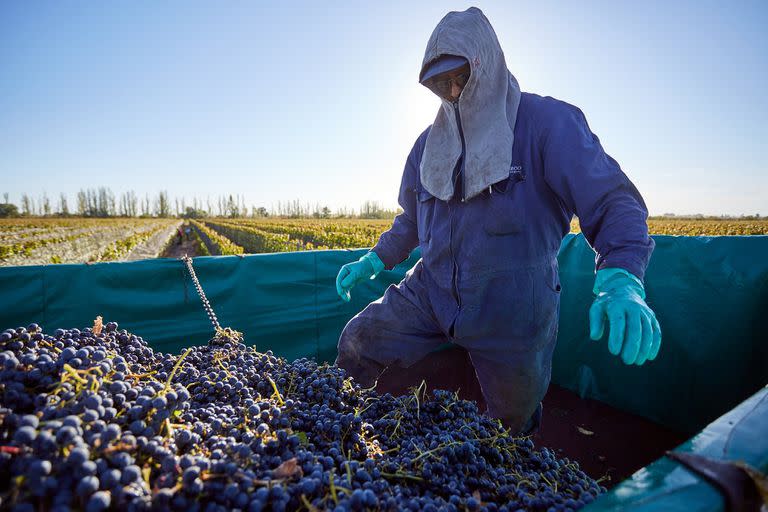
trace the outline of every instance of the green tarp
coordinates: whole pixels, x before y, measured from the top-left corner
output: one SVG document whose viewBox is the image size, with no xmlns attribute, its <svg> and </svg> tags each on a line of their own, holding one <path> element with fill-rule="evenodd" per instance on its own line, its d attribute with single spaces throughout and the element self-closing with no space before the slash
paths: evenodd
<svg viewBox="0 0 768 512">
<path fill-rule="evenodd" d="M 662 328 L 662 347 L 656 360 L 641 367 L 624 365 L 607 351 L 605 344 L 591 341 L 588 336 L 588 310 L 594 278 L 592 267 L 593 253 L 582 236 L 571 236 L 564 241 L 559 256 L 561 279 L 563 283 L 559 337 L 553 367 L 553 381 L 581 394 L 639 414 L 678 431 L 694 433 L 768 383 L 768 330 L 764 319 L 768 309 L 768 237 L 690 237 L 654 236 L 656 247 L 646 274 L 647 301 L 656 313 Z"/>
<path fill-rule="evenodd" d="M 768 313 L 768 237 L 687 237 L 655 236 L 656 248 L 646 275 L 647 300 L 657 314 L 664 335 L 658 360 L 640 367 L 627 367 L 608 353 L 605 343 L 588 339 L 588 309 L 592 299 L 594 253 L 581 235 L 569 235 L 563 242 L 559 257 L 562 288 L 560 333 L 553 366 L 553 382 L 679 431 L 694 433 L 759 390 L 768 380 L 768 340 L 765 318 Z M 193 265 L 222 325 L 244 332 L 248 343 L 289 358 L 308 356 L 332 362 L 338 337 L 347 320 L 381 295 L 389 284 L 398 282 L 418 258 L 418 250 L 404 263 L 353 289 L 351 303 L 340 301 L 335 290 L 335 277 L 341 265 L 358 258 L 365 249 L 196 258 Z M 178 352 L 186 345 L 205 343 L 213 332 L 182 261 L 163 259 L 137 262 L 0 268 L 0 329 L 38 322 L 49 332 L 58 327 L 89 327 L 98 314 L 145 338 L 157 351 Z M 761 445 L 763 465 L 765 461 L 766 447 Z"/>
</svg>

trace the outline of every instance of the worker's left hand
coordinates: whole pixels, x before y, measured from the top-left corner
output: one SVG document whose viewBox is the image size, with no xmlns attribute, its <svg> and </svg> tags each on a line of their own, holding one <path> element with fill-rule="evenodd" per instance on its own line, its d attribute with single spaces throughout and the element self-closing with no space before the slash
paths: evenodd
<svg viewBox="0 0 768 512">
<path fill-rule="evenodd" d="M 606 319 L 609 326 L 608 348 L 612 355 L 620 356 L 625 364 L 641 365 L 647 360 L 654 360 L 659 351 L 661 340 L 660 326 L 654 313 L 645 302 L 645 292 L 642 282 L 634 275 L 622 269 L 614 268 L 606 268 L 597 272 L 594 291 L 598 295 L 589 311 L 590 323 L 590 337 L 595 341 L 603 337 Z"/>
</svg>

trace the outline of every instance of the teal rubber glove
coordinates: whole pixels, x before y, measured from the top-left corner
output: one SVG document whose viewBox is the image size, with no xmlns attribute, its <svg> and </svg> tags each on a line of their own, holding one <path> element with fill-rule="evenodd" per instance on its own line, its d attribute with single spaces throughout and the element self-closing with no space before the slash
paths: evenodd
<svg viewBox="0 0 768 512">
<path fill-rule="evenodd" d="M 372 251 L 361 257 L 358 261 L 346 264 L 340 270 L 336 279 L 336 286 L 338 295 L 347 302 L 351 300 L 350 290 L 359 282 L 367 278 L 373 279 L 383 270 L 385 266 L 376 253 Z"/>
<path fill-rule="evenodd" d="M 647 361 L 655 359 L 659 351 L 661 342 L 661 329 L 654 313 L 645 302 L 645 292 L 641 280 L 625 270 L 617 268 L 606 268 L 597 272 L 593 291 L 597 296 L 590 309 L 590 337 L 595 341 L 603 337 L 606 320 L 609 324 L 608 348 L 611 354 L 621 357 L 623 362 L 628 365 L 641 365 Z"/>
</svg>

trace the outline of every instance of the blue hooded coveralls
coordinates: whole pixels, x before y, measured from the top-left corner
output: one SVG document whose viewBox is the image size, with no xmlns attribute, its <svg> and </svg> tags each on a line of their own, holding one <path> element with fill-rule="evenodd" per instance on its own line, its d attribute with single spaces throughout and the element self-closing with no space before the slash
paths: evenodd
<svg viewBox="0 0 768 512">
<path fill-rule="evenodd" d="M 619 267 L 642 279 L 654 245 L 647 231 L 647 209 L 641 196 L 614 159 L 606 154 L 578 108 L 554 98 L 519 92 L 516 80 L 506 69 L 500 47 L 487 20 L 476 7 L 463 12 L 448 14 L 437 28 L 427 48 L 423 70 L 442 53 L 462 56 L 471 63 L 471 76 L 457 104 L 444 101 L 435 123 L 418 137 L 407 159 L 399 192 L 399 203 L 403 210 L 373 249 L 388 270 L 405 259 L 418 244 L 422 257 L 399 284 L 390 286 L 383 295 L 349 321 L 339 339 L 337 363 L 364 386 L 371 386 L 384 369 L 393 365 L 407 368 L 449 341 L 467 349 L 490 413 L 515 432 L 525 429 L 549 386 L 553 352 L 557 335 L 560 287 L 556 254 L 575 214 L 590 245 L 597 251 L 596 268 Z M 501 100 L 502 117 L 510 132 L 506 138 L 497 136 L 504 131 L 496 128 L 472 139 L 466 126 L 491 126 L 500 119 L 488 116 L 469 101 L 478 99 L 483 80 L 489 75 L 481 66 L 500 56 L 504 89 L 490 92 Z M 453 165 L 446 167 L 444 156 L 452 152 L 456 142 L 461 147 Z M 467 45 L 446 42 L 446 35 L 459 31 L 458 40 L 471 40 Z M 431 132 L 440 128 L 444 131 L 430 141 Z M 495 180 L 503 163 L 503 179 Z M 500 148 L 504 151 L 493 157 L 487 155 Z M 424 157 L 438 163 L 429 168 Z M 461 33 L 469 25 L 474 34 Z"/>
</svg>

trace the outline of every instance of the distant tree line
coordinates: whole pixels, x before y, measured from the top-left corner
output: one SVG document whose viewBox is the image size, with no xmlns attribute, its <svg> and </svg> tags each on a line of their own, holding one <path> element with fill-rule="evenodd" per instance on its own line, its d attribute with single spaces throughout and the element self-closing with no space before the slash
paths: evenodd
<svg viewBox="0 0 768 512">
<path fill-rule="evenodd" d="M 54 205 L 46 192 L 36 198 L 24 192 L 18 205 L 10 202 L 8 193 L 3 194 L 3 201 L 0 205 L 0 217 L 64 217 L 73 216 L 98 218 L 121 217 L 200 218 L 209 217 L 248 218 L 269 217 L 308 218 L 352 218 L 381 219 L 392 218 L 402 210 L 386 210 L 374 201 L 365 201 L 361 206 L 359 212 L 354 209 L 340 208 L 334 212 L 327 206 L 316 203 L 312 205 L 295 200 L 283 202 L 279 201 L 268 209 L 263 206 L 248 205 L 241 195 L 220 195 L 212 199 L 208 196 L 204 201 L 196 197 L 190 202 L 184 197 L 171 199 L 167 191 L 161 191 L 152 197 L 148 194 L 141 198 L 133 191 L 121 192 L 118 197 L 108 186 L 78 190 L 74 205 L 70 205 L 66 194 L 61 193 Z"/>
</svg>

